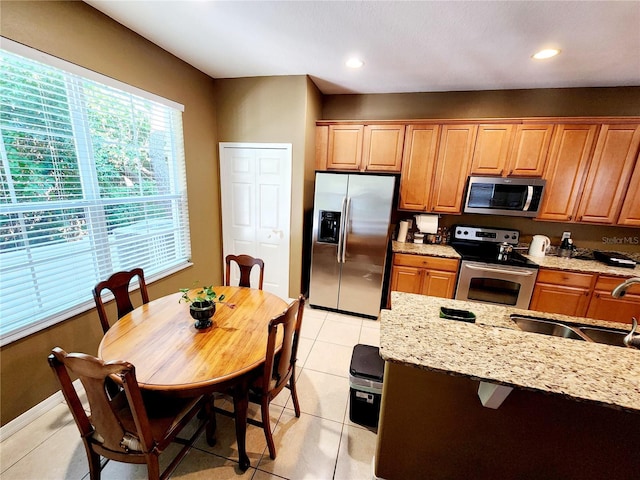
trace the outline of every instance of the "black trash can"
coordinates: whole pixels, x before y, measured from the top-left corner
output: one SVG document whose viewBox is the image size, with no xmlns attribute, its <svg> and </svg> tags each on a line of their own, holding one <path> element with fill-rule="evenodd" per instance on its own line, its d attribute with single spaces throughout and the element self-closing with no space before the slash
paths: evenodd
<svg viewBox="0 0 640 480">
<path fill-rule="evenodd" d="M 358 343 L 353 350 L 350 367 L 350 420 L 355 423 L 370 427 L 377 428 L 379 419 L 384 370 L 384 362 L 380 356 L 378 347 Z"/>
</svg>

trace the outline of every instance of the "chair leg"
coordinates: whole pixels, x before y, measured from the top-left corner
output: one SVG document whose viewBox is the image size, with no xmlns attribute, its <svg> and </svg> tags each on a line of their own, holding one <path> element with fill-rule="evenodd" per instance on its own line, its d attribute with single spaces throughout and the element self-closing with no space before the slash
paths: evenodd
<svg viewBox="0 0 640 480">
<path fill-rule="evenodd" d="M 261 411 L 263 427 L 271 459 L 276 459 L 276 450 L 271 430 L 269 408 L 269 401 L 266 396 L 262 396 L 261 403 Z"/>
<path fill-rule="evenodd" d="M 159 459 L 158 455 L 150 454 L 146 455 L 147 459 L 148 479 L 151 480 L 159 480 L 160 476 Z"/>
<path fill-rule="evenodd" d="M 290 378 L 289 389 L 290 389 L 291 395 L 293 401 L 295 413 L 296 417 L 300 418 L 300 408 L 297 393 L 295 375 L 295 371 L 294 369 Z"/>
<path fill-rule="evenodd" d="M 214 399 L 212 396 L 205 404 L 205 413 L 207 422 L 206 429 L 206 441 L 209 446 L 215 446 L 216 442 L 217 442 L 216 435 L 217 424 L 215 411 L 214 408 Z"/>
<path fill-rule="evenodd" d="M 90 480 L 100 480 L 101 476 L 101 470 L 102 468 L 100 459 L 100 455 L 93 451 L 90 446 L 85 443 L 85 450 L 86 448 L 89 463 L 90 473 Z"/>
</svg>

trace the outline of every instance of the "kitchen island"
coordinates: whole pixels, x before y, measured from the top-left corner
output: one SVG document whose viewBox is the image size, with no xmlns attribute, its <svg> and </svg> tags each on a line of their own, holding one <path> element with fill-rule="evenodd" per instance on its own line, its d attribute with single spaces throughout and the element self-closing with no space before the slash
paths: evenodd
<svg viewBox="0 0 640 480">
<path fill-rule="evenodd" d="M 500 478 L 625 479 L 634 477 L 640 469 L 640 351 L 520 331 L 510 318 L 509 314 L 543 315 L 563 322 L 615 326 L 606 322 L 426 296 L 392 292 L 392 308 L 381 312 L 381 355 L 386 362 L 375 469 L 376 476 L 386 480 L 413 478 L 443 479 L 464 478 Z M 481 382 L 513 390 L 496 409 L 482 406 L 477 390 Z M 477 317 L 475 323 L 439 319 L 440 306 L 473 311 Z"/>
</svg>

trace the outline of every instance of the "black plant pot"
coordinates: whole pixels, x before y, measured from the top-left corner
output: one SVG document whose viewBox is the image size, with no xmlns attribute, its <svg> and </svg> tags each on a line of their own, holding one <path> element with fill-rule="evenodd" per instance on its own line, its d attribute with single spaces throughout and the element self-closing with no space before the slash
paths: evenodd
<svg viewBox="0 0 640 480">
<path fill-rule="evenodd" d="M 192 317 L 196 320 L 194 325 L 196 329 L 205 329 L 211 326 L 213 322 L 212 322 L 211 318 L 215 312 L 215 303 L 210 301 L 206 301 L 202 302 L 193 302 L 190 306 L 190 313 Z"/>
</svg>

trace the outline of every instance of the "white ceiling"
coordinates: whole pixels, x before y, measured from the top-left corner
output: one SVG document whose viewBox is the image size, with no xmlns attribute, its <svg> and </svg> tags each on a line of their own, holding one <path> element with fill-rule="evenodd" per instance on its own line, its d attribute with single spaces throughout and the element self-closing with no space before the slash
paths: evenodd
<svg viewBox="0 0 640 480">
<path fill-rule="evenodd" d="M 640 1 L 258 1 L 144 1 L 84 0 L 89 4 L 173 54 L 214 78 L 308 74 L 324 94 L 357 93 L 386 93 L 567 87 L 640 86 Z M 530 55 L 545 47 L 560 47 L 562 55 L 546 61 L 534 61 Z M 365 62 L 363 69 L 351 70 L 343 65 L 351 54 L 359 54 Z"/>
</svg>

